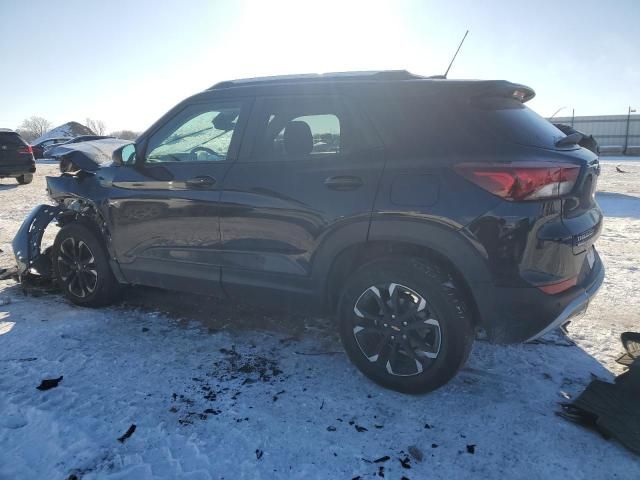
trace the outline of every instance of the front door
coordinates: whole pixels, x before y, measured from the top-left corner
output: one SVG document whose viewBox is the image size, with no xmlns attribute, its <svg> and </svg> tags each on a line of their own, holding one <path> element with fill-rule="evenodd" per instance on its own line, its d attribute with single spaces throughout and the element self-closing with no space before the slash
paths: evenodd
<svg viewBox="0 0 640 480">
<path fill-rule="evenodd" d="M 238 142 L 249 105 L 247 101 L 225 101 L 193 104 L 183 109 L 146 139 L 144 158 L 138 158 L 134 167 L 118 168 L 113 183 L 113 193 L 109 199 L 109 222 L 112 232 L 112 244 L 124 275 L 129 282 L 168 288 L 214 293 L 220 286 L 220 249 L 219 204 L 222 181 L 238 151 Z"/>
<path fill-rule="evenodd" d="M 224 263 L 221 282 L 228 294 L 246 298 L 269 289 L 305 294 L 314 288 L 311 271 L 315 255 L 322 243 L 341 227 L 350 226 L 350 231 L 358 240 L 365 241 L 372 207 L 384 161 L 382 150 L 373 139 L 367 138 L 367 131 L 356 109 L 339 97 L 258 98 L 245 138 L 253 140 L 244 142 L 239 159 L 231 168 L 225 180 L 222 196 L 221 227 Z"/>
</svg>

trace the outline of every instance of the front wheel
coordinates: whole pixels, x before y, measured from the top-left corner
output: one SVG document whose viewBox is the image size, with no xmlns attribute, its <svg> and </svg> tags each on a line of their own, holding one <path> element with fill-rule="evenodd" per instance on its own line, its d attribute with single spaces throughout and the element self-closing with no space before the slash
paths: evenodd
<svg viewBox="0 0 640 480">
<path fill-rule="evenodd" d="M 469 311 L 462 292 L 456 284 L 451 274 L 435 263 L 419 258 L 396 257 L 373 261 L 360 268 L 349 278 L 342 294 L 338 310 L 340 334 L 345 349 L 352 362 L 370 379 L 387 388 L 407 393 L 421 393 L 433 390 L 448 382 L 464 364 L 470 352 L 473 340 L 473 329 Z"/>
<path fill-rule="evenodd" d="M 90 227 L 80 223 L 71 223 L 62 227 L 56 237 L 52 251 L 52 259 L 53 267 L 56 278 L 63 289 L 66 297 L 72 302 L 80 306 L 95 307 L 104 306 L 113 302 L 118 296 L 120 290 L 119 285 L 111 270 L 106 249 L 95 233 Z"/>
<path fill-rule="evenodd" d="M 31 183 L 33 179 L 33 175 L 31 174 L 24 174 L 15 178 L 20 185 L 23 185 Z"/>
</svg>

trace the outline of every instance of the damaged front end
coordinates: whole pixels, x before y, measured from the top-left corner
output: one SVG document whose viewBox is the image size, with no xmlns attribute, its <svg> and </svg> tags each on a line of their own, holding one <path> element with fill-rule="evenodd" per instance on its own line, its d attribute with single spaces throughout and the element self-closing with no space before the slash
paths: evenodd
<svg viewBox="0 0 640 480">
<path fill-rule="evenodd" d="M 98 209 L 98 203 L 102 195 L 103 187 L 100 183 L 106 179 L 96 173 L 102 167 L 107 166 L 107 159 L 112 151 L 130 142 L 116 141 L 112 140 L 108 142 L 100 141 L 84 143 L 60 157 L 62 175 L 57 177 L 46 177 L 48 194 L 56 205 L 40 205 L 34 208 L 21 226 L 12 242 L 12 246 L 17 265 L 17 273 L 20 280 L 30 273 L 34 273 L 49 279 L 53 274 L 49 248 L 42 252 L 41 245 L 45 231 L 49 224 L 55 220 L 61 226 L 71 221 L 84 221 L 93 226 L 102 233 L 108 245 L 110 240 L 104 220 Z"/>
<path fill-rule="evenodd" d="M 63 210 L 62 206 L 40 205 L 33 209 L 18 231 L 12 242 L 12 246 L 17 265 L 17 272 L 20 279 L 28 272 L 32 270 L 45 277 L 49 277 L 52 275 L 51 268 L 51 260 L 48 255 L 41 252 L 41 244 L 45 229 Z"/>
</svg>

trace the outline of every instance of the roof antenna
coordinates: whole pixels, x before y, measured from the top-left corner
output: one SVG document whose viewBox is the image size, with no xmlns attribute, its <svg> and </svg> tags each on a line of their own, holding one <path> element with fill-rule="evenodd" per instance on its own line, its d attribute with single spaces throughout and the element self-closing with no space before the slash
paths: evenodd
<svg viewBox="0 0 640 480">
<path fill-rule="evenodd" d="M 458 53 L 460 50 L 469 32 L 469 30 L 467 30 L 462 39 L 450 63 L 446 71 L 443 76 L 446 80 L 449 70 L 450 70 L 452 65 L 456 58 Z"/>
</svg>

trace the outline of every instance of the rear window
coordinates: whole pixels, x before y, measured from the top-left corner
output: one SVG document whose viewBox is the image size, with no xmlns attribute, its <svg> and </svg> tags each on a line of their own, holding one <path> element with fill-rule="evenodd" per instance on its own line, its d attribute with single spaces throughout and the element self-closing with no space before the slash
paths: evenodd
<svg viewBox="0 0 640 480">
<path fill-rule="evenodd" d="M 16 133 L 12 132 L 0 132 L 0 144 L 8 146 L 23 146 L 27 145 L 25 141 Z"/>
<path fill-rule="evenodd" d="M 479 128 L 511 142 L 530 146 L 555 149 L 555 143 L 566 135 L 548 121 L 515 99 L 503 98 L 485 98 L 473 102 L 477 115 L 473 116 Z"/>
</svg>

